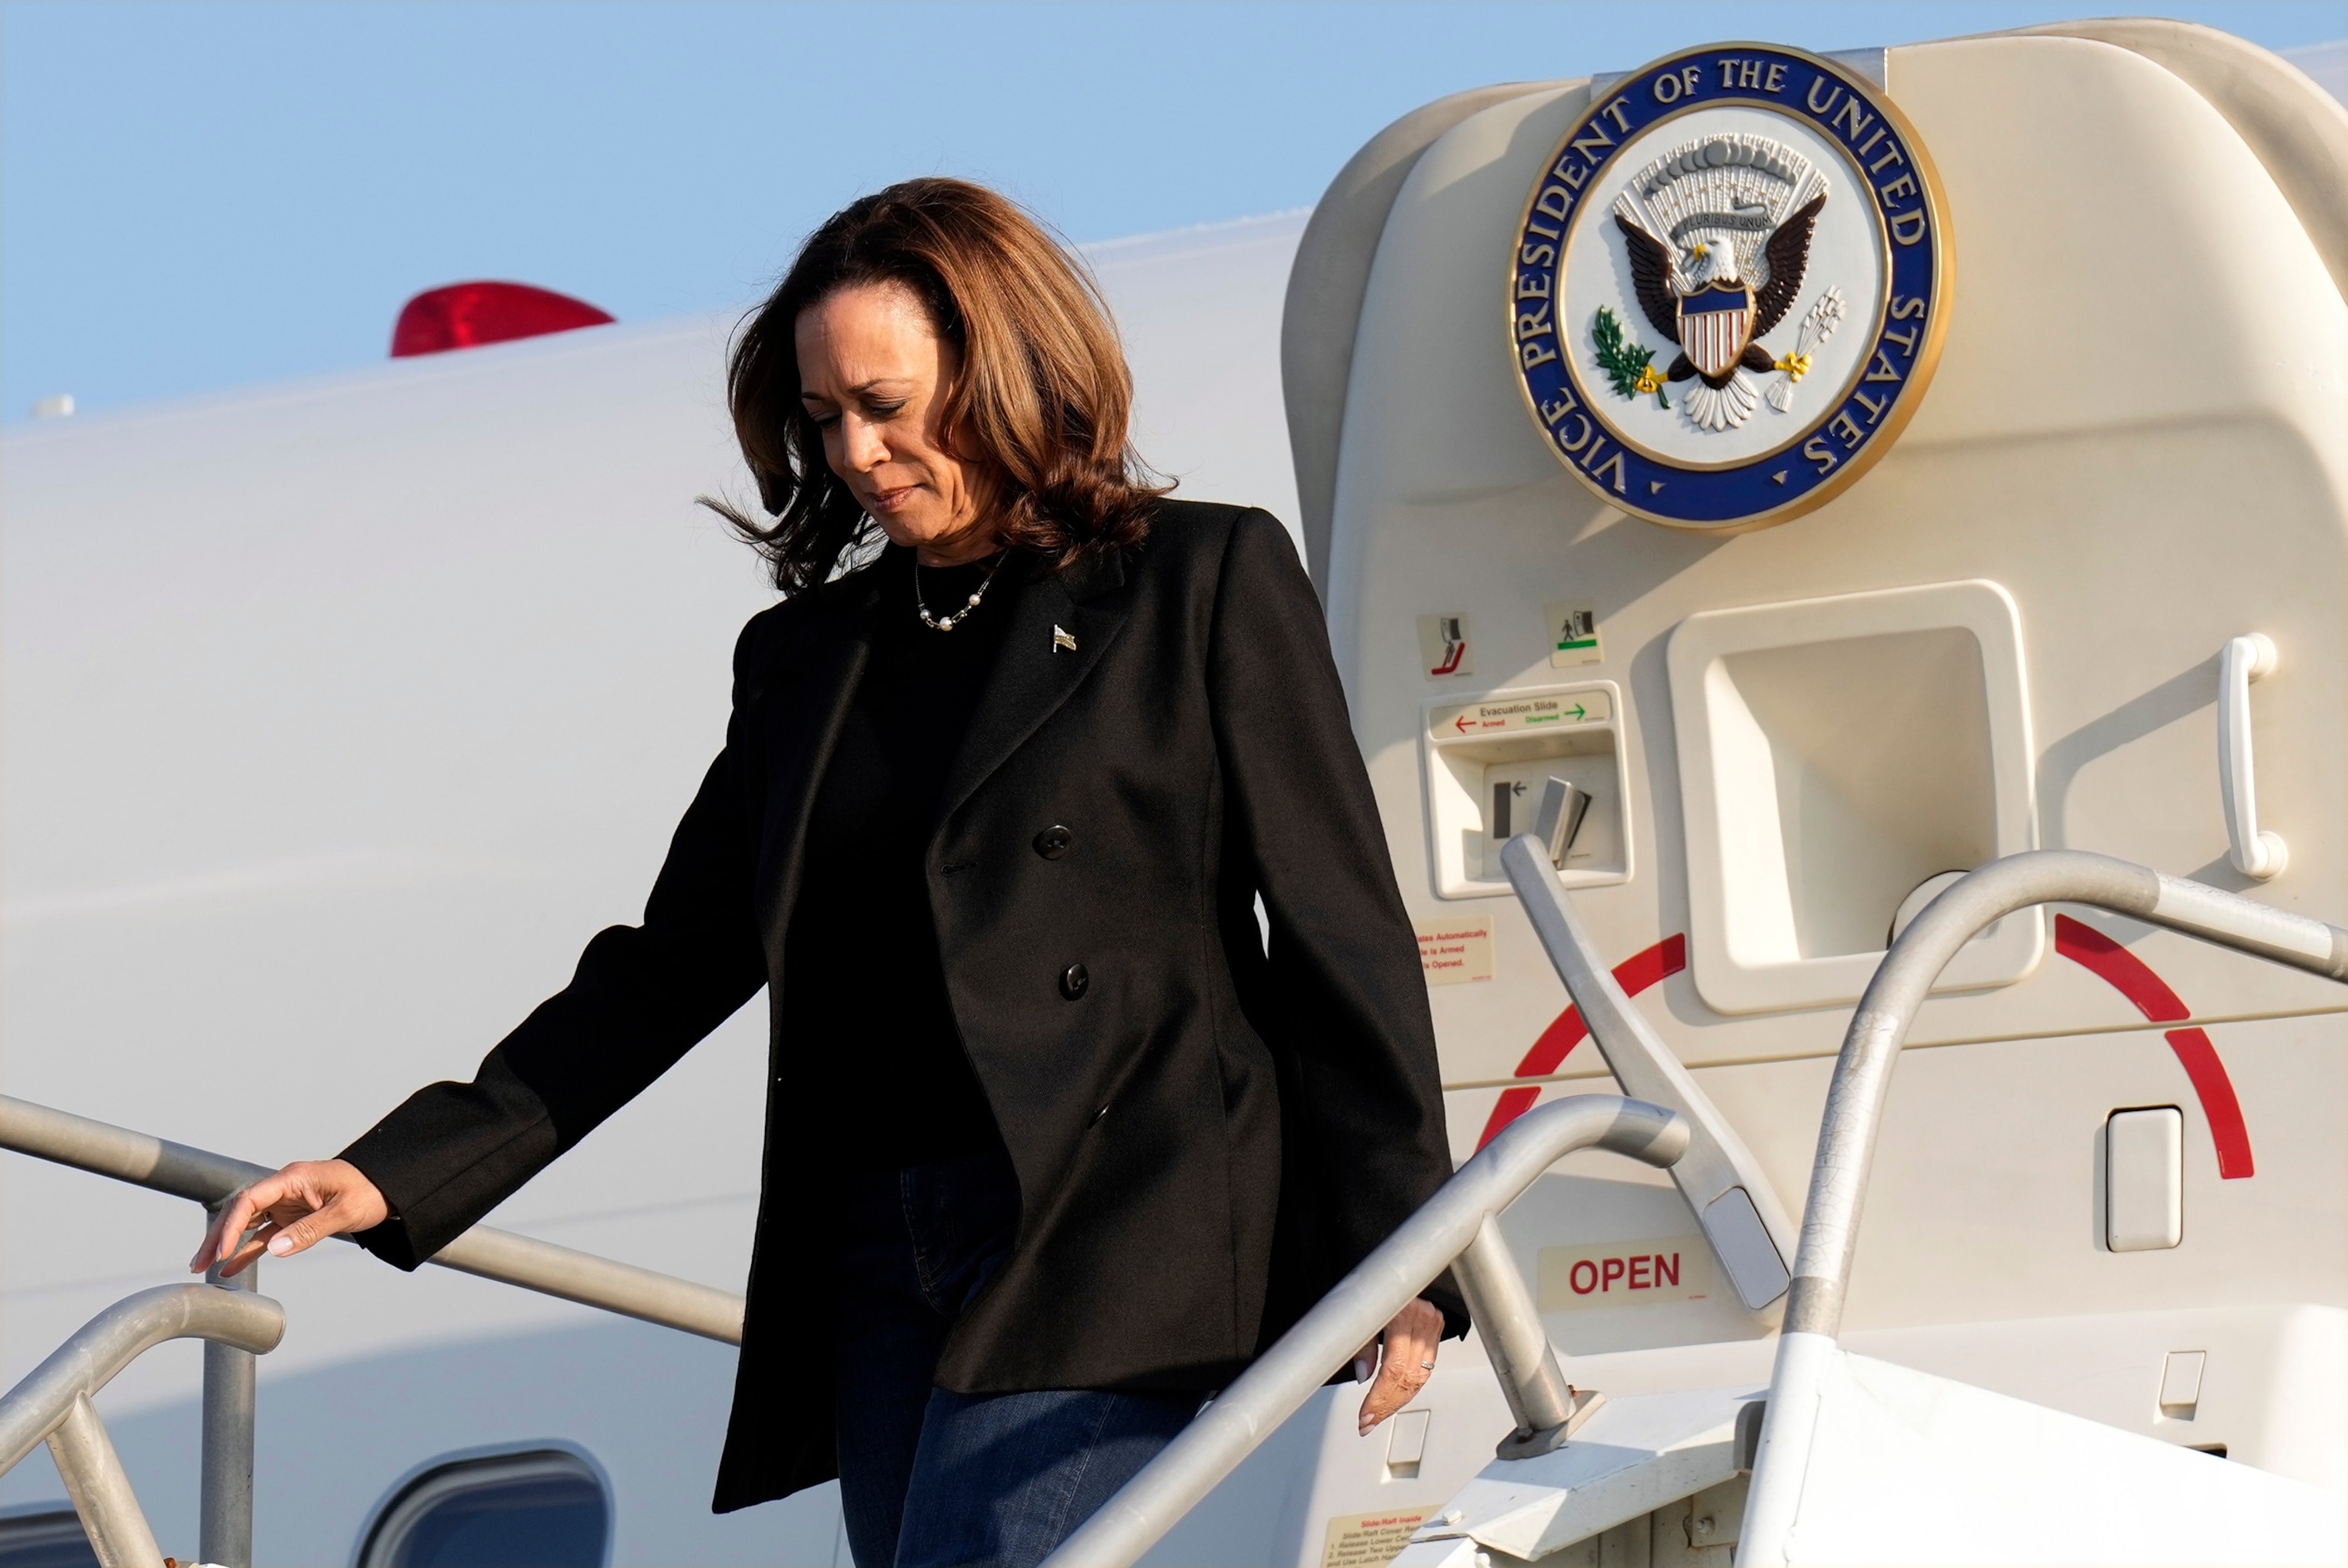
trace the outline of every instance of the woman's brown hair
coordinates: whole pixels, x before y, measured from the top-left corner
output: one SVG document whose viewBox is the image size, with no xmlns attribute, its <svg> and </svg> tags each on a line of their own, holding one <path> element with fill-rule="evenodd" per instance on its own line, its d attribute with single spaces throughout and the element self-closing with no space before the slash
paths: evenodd
<svg viewBox="0 0 2348 1568">
<path fill-rule="evenodd" d="M 943 425 L 965 459 L 983 465 L 999 487 L 1004 541 L 1065 564 L 1079 556 L 1140 541 L 1158 495 L 1128 440 L 1131 377 L 1099 290 L 1078 262 L 1026 211 L 996 192 L 963 180 L 927 177 L 893 185 L 838 212 L 806 240 L 781 282 L 739 333 L 729 362 L 728 400 L 738 440 L 771 522 L 763 525 L 736 507 L 705 497 L 769 562 L 777 587 L 790 593 L 820 582 L 875 528 L 850 490 L 826 465 L 820 430 L 802 404 L 794 331 L 799 314 L 843 288 L 899 283 L 922 302 L 936 331 L 961 351 L 962 370 L 947 394 Z"/>
</svg>

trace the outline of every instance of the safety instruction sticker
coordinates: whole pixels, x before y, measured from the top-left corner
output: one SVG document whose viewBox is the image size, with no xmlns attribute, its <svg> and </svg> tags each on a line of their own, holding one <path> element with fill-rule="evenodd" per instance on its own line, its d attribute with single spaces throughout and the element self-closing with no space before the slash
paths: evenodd
<svg viewBox="0 0 2348 1568">
<path fill-rule="evenodd" d="M 1488 917 L 1476 917 L 1415 923 L 1426 984 L 1436 986 L 1492 979 L 1495 972 L 1492 925 Z"/>
<path fill-rule="evenodd" d="M 1402 1552 L 1413 1534 L 1429 1520 L 1437 1505 L 1429 1504 L 1369 1513 L 1334 1517 L 1329 1521 L 1322 1568 L 1382 1568 Z"/>
<path fill-rule="evenodd" d="M 1601 662 L 1602 655 L 1595 602 L 1580 600 L 1547 603 L 1545 610 L 1550 649 L 1550 662 L 1554 668 Z"/>
<path fill-rule="evenodd" d="M 1469 617 L 1457 611 L 1418 616 L 1417 625 L 1422 672 L 1429 679 L 1446 679 L 1471 675 L 1475 670 Z"/>
<path fill-rule="evenodd" d="M 1563 693 L 1517 698 L 1502 696 L 1461 705 L 1437 707 L 1429 715 L 1430 734 L 1437 741 L 1452 741 L 1467 736 L 1562 728 L 1607 722 L 1612 715 L 1607 692 L 1596 688 Z"/>
<path fill-rule="evenodd" d="M 1657 1304 L 1704 1299 L 1713 1289 L 1713 1255 L 1703 1236 L 1679 1236 L 1540 1249 L 1538 1257 L 1538 1298 L 1541 1312 Z"/>
</svg>

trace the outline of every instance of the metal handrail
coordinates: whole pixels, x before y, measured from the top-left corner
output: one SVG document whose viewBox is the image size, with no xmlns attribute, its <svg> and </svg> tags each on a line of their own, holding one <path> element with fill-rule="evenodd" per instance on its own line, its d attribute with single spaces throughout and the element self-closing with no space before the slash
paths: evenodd
<svg viewBox="0 0 2348 1568">
<path fill-rule="evenodd" d="M 1667 1170 L 1689 1147 L 1688 1122 L 1675 1113 L 1642 1102 L 1596 1095 L 1563 1099 L 1521 1115 L 1457 1173 L 1436 1194 L 1208 1406 L 1176 1439 L 1045 1560 L 1044 1568 L 1128 1568 L 1446 1268 L 1465 1269 L 1477 1285 L 1470 1296 L 1518 1302 L 1513 1322 L 1480 1330 L 1507 1387 L 1511 1382 L 1502 1357 L 1555 1366 L 1520 1274 L 1503 1248 L 1477 1244 L 1492 1231 L 1491 1221 L 1566 1153 L 1599 1146 Z M 1529 1356 L 1525 1317 L 1540 1340 L 1539 1356 Z M 1512 1407 L 1525 1395 L 1519 1388 L 1511 1391 Z"/>
<path fill-rule="evenodd" d="M 1915 1016 L 1945 968 L 1973 937 L 2005 915 L 2049 902 L 2083 903 L 2333 979 L 2348 981 L 2348 929 L 2113 857 L 2083 852 L 2048 850 L 2012 855 L 1974 870 L 1951 885 L 1900 934 L 1876 971 L 1849 1026 L 1830 1083 L 1742 1531 L 1738 1565 L 1780 1563 L 1803 1483 L 1818 1407 L 1818 1385 L 1835 1353 L 1867 1184 L 1892 1072 Z"/>
<path fill-rule="evenodd" d="M 1505 844 L 1502 864 L 1532 927 L 1622 1091 L 1678 1112 L 1690 1122 L 1690 1152 L 1670 1170 L 1673 1180 L 1725 1271 L 1746 1310 L 1759 1312 L 1778 1299 L 1787 1288 L 1796 1233 L 1760 1163 L 1726 1117 L 1631 1001 L 1583 927 L 1545 844 L 1535 835 L 1519 835 Z M 1567 785 L 1552 777 L 1544 792 L 1541 817 L 1561 816 Z"/>
<path fill-rule="evenodd" d="M 133 1295 L 99 1313 L 0 1399 L 0 1474 L 11 1470 L 45 1440 L 100 1563 L 107 1568 L 161 1568 L 161 1554 L 91 1398 L 142 1352 L 174 1338 L 196 1337 L 256 1355 L 273 1349 L 283 1337 L 284 1313 L 277 1302 L 247 1291 L 192 1284 L 158 1287 Z"/>
<path fill-rule="evenodd" d="M 481 1225 L 466 1231 L 427 1262 L 736 1346 L 740 1345 L 745 1298 L 733 1293 Z M 0 1147 L 215 1207 L 272 1169 L 261 1165 L 0 1094 Z"/>
<path fill-rule="evenodd" d="M 488 1226 L 474 1226 L 426 1261 L 429 1263 L 738 1347 L 746 1307 L 741 1296 Z M 270 1172 L 270 1168 L 7 1096 L 0 1096 L 0 1147 L 199 1203 L 214 1214 L 240 1190 Z M 202 1397 L 201 1550 L 205 1562 L 227 1568 L 250 1568 L 255 1389 L 253 1356 L 231 1343 L 214 1341 L 205 1348 Z M 212 1285 L 251 1290 L 258 1265 L 225 1281 L 215 1268 L 206 1276 Z M 110 1448 L 88 1461 L 102 1470 Z M 85 1424 L 68 1422 L 67 1441 Z M 91 1426 L 100 1448 L 106 1443 L 102 1429 Z"/>
</svg>

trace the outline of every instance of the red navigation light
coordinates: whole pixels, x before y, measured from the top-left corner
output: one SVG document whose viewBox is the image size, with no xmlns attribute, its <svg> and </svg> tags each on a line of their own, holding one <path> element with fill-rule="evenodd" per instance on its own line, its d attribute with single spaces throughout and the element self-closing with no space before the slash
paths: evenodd
<svg viewBox="0 0 2348 1568">
<path fill-rule="evenodd" d="M 551 333 L 614 322 L 614 317 L 582 301 L 530 284 L 484 281 L 457 283 L 427 291 L 410 299 L 401 310 L 395 327 L 390 351 L 393 357 L 421 355 Z"/>
</svg>

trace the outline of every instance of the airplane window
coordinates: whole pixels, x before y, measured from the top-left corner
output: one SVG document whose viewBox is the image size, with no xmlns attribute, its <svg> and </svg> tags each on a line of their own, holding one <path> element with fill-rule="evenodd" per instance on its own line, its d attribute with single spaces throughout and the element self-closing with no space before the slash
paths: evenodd
<svg viewBox="0 0 2348 1568">
<path fill-rule="evenodd" d="M 356 1568 L 603 1568 L 608 1559 L 612 1510 L 602 1480 L 587 1460 L 560 1450 L 541 1450 L 458 1460 L 428 1469 L 399 1491 L 382 1509 L 363 1540 Z"/>
<path fill-rule="evenodd" d="M 0 1568 L 98 1568 L 98 1560 L 73 1509 L 54 1503 L 43 1503 L 0 1512 Z"/>
</svg>

